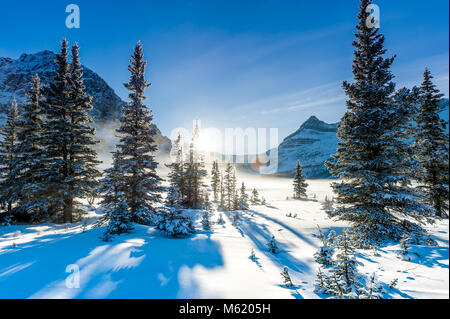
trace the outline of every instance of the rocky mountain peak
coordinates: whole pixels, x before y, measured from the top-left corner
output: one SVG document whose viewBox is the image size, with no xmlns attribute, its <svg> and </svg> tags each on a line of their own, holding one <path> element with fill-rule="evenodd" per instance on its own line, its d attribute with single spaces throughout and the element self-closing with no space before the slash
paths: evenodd
<svg viewBox="0 0 450 319">
<path fill-rule="evenodd" d="M 32 54 L 23 53 L 17 60 L 9 58 L 0 58 L 0 111 L 15 98 L 19 104 L 25 102 L 26 98 L 26 93 L 30 86 L 32 77 L 36 74 L 38 74 L 43 85 L 48 85 L 55 75 L 55 66 L 54 61 L 55 57 L 55 53 L 49 50 L 45 50 Z M 86 67 L 83 67 L 85 85 L 87 94 L 93 96 L 93 109 L 90 114 L 98 121 L 109 120 L 117 118 L 120 112 L 120 107 L 125 103 L 118 97 L 114 91 L 98 74 Z"/>
</svg>

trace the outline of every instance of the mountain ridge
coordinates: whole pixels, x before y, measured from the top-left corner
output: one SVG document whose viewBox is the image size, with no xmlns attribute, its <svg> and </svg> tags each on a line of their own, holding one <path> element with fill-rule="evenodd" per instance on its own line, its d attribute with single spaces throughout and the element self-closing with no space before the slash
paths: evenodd
<svg viewBox="0 0 450 319">
<path fill-rule="evenodd" d="M 15 98 L 19 105 L 25 103 L 26 99 L 26 93 L 31 85 L 31 80 L 34 75 L 38 74 L 43 85 L 48 85 L 53 79 L 56 73 L 54 61 L 56 54 L 49 50 L 44 50 L 33 54 L 23 53 L 16 60 L 8 57 L 0 57 L 0 115 L 4 116 L 7 105 Z M 103 122 L 109 122 L 114 123 L 117 127 L 121 108 L 125 103 L 106 82 L 105 80 L 92 70 L 83 65 L 83 79 L 87 94 L 93 97 L 93 109 L 89 112 L 96 122 L 99 129 Z M 164 153 L 169 153 L 171 143 L 169 139 L 161 133 L 157 126 L 153 124 L 157 132 L 155 140 L 160 150 Z"/>
</svg>

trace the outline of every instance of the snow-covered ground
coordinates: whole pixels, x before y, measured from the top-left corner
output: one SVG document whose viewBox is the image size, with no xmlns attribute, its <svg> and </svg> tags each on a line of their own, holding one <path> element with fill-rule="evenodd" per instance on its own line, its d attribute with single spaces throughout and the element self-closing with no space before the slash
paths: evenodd
<svg viewBox="0 0 450 319">
<path fill-rule="evenodd" d="M 171 239 L 150 227 L 137 225 L 132 233 L 115 237 L 112 242 L 100 241 L 103 228 L 92 228 L 98 216 L 93 212 L 85 224 L 59 225 L 14 226 L 0 227 L 0 298 L 321 298 L 313 291 L 317 266 L 312 255 L 320 247 L 320 240 L 316 237 L 318 224 L 326 234 L 332 229 L 340 232 L 347 224 L 340 222 L 331 221 L 322 209 L 321 203 L 326 195 L 333 196 L 327 180 L 309 180 L 309 196 L 317 201 L 285 200 L 291 196 L 291 179 L 253 177 L 245 181 L 249 191 L 254 187 L 267 199 L 267 206 L 252 206 L 250 211 L 241 213 L 241 219 L 236 227 L 231 224 L 232 214 L 224 213 L 225 225 L 213 225 L 213 231 L 204 232 L 198 222 L 198 232 L 189 238 L 181 239 Z M 431 226 L 427 226 L 433 238 L 438 242 L 438 246 L 412 246 L 412 251 L 420 255 L 412 261 L 403 261 L 397 257 L 398 245 L 385 246 L 376 251 L 362 251 L 358 258 L 363 264 L 361 271 L 368 274 L 376 272 L 381 282 L 389 283 L 398 277 L 397 289 L 389 290 L 385 298 L 449 298 L 449 229 L 448 220 L 442 220 Z M 295 288 L 283 287 L 280 272 L 283 266 L 288 266 Z M 266 245 L 273 234 L 281 251 L 274 255 L 268 252 Z M 72 270 L 79 268 L 79 289 Z M 253 260 L 249 258 L 252 247 L 256 253 L 257 259 Z M 215 211 L 212 220 L 216 221 L 220 212 Z M 297 218 L 287 217 L 288 213 L 297 214 Z"/>
</svg>

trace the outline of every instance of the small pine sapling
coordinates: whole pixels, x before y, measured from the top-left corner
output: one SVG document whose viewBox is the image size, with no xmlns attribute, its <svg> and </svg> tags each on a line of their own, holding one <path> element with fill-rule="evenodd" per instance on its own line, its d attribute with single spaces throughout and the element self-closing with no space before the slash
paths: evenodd
<svg viewBox="0 0 450 319">
<path fill-rule="evenodd" d="M 219 217 L 216 223 L 222 225 L 220 224 L 224 224 L 225 223 L 225 219 L 224 221 L 223 216 L 221 212 L 219 215 Z"/>
<path fill-rule="evenodd" d="M 268 249 L 271 253 L 275 254 L 277 253 L 279 248 L 278 247 L 277 243 L 274 236 L 272 235 L 271 239 L 268 244 Z"/>
<path fill-rule="evenodd" d="M 238 222 L 240 218 L 238 212 L 237 212 L 233 215 L 232 224 L 233 226 L 237 226 Z"/>
<path fill-rule="evenodd" d="M 314 254 L 315 260 L 316 262 L 324 267 L 332 266 L 333 262 L 332 257 L 333 257 L 334 249 L 332 246 L 330 246 L 320 227 L 318 225 L 319 234 L 318 236 L 322 243 L 322 245 L 320 249 Z"/>
<path fill-rule="evenodd" d="M 210 213 L 209 211 L 204 211 L 204 212 L 202 216 L 202 225 L 204 230 L 211 230 L 211 226 Z"/>
<path fill-rule="evenodd" d="M 389 287 L 391 289 L 395 289 L 397 287 L 398 283 L 398 278 L 395 278 L 390 282 Z"/>
<path fill-rule="evenodd" d="M 281 274 L 283 280 L 283 284 L 287 287 L 292 287 L 294 286 L 290 277 L 290 275 L 288 271 L 288 267 L 284 266 L 280 274 Z"/>
</svg>

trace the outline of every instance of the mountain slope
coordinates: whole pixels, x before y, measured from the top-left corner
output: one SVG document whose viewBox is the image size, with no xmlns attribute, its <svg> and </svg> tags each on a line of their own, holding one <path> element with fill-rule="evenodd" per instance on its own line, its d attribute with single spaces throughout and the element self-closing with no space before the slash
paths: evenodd
<svg viewBox="0 0 450 319">
<path fill-rule="evenodd" d="M 25 93 L 30 86 L 32 75 L 39 74 L 42 84 L 46 85 L 54 78 L 55 72 L 55 66 L 54 61 L 55 57 L 55 53 L 48 51 L 42 51 L 35 54 L 23 54 L 16 60 L 9 58 L 0 58 L 0 105 L 4 107 L 7 104 L 11 102 L 14 97 L 19 104 L 25 101 L 26 97 Z M 95 72 L 84 66 L 84 80 L 87 94 L 93 97 L 93 103 L 94 107 L 90 114 L 97 120 L 109 120 L 117 117 L 120 111 L 120 108 L 124 103 L 115 93 L 113 89 L 99 76 Z"/>
<path fill-rule="evenodd" d="M 36 74 L 38 74 L 43 85 L 47 85 L 55 77 L 55 53 L 47 50 L 32 54 L 23 54 L 16 60 L 9 58 L 0 57 L 0 123 L 4 115 L 5 107 L 15 98 L 19 105 L 25 102 L 26 98 L 26 93 L 30 86 L 32 77 Z M 118 126 L 117 120 L 120 113 L 121 106 L 125 103 L 103 79 L 93 71 L 84 66 L 84 74 L 83 78 L 87 94 L 93 97 L 93 108 L 90 112 L 97 123 L 97 129 L 104 132 L 99 136 L 102 140 L 106 138 L 110 139 L 113 133 L 104 131 L 105 127 L 111 130 Z M 167 137 L 163 136 L 157 127 L 155 126 L 157 133 L 155 140 L 159 148 L 162 153 L 168 153 L 171 142 Z M 109 141 L 101 141 L 107 145 Z M 108 122 L 107 124 L 100 122 Z"/>
<path fill-rule="evenodd" d="M 293 177 L 295 173 L 296 162 L 299 160 L 303 168 L 305 175 L 309 178 L 324 178 L 331 177 L 324 163 L 330 156 L 336 152 L 338 139 L 336 135 L 338 123 L 329 124 L 319 120 L 316 116 L 311 116 L 308 120 L 301 125 L 299 129 L 285 138 L 278 148 L 278 166 L 277 175 Z M 444 98 L 440 104 L 440 117 L 447 122 L 447 133 L 449 129 L 448 123 L 449 121 L 449 98 Z"/>
<path fill-rule="evenodd" d="M 309 178 L 329 177 L 330 176 L 324 163 L 336 150 L 338 140 L 336 135 L 338 123 L 329 124 L 319 120 L 316 116 L 311 116 L 308 120 L 303 123 L 298 130 L 286 137 L 278 147 L 278 168 L 277 175 L 286 176 L 294 176 L 297 159 L 299 160 L 305 174 Z"/>
</svg>

